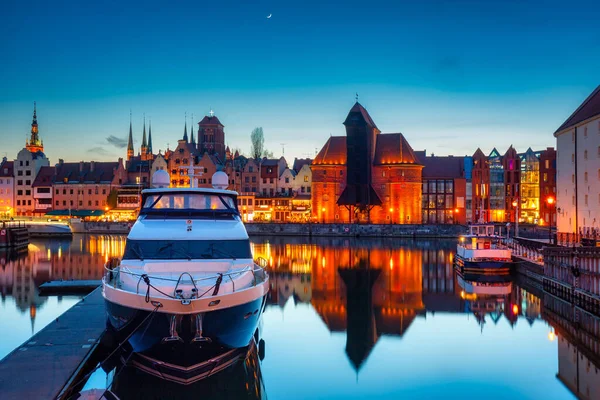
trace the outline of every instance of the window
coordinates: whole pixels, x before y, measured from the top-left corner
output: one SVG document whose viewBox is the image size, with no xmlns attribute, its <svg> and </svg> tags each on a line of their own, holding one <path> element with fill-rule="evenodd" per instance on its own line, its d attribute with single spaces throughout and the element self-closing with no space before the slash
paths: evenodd
<svg viewBox="0 0 600 400">
<path fill-rule="evenodd" d="M 20 206 L 21 204 L 20 205 L 21 201 L 19 200 L 17 200 L 17 206 Z"/>
<path fill-rule="evenodd" d="M 70 189 L 70 195 L 73 195 L 73 189 Z"/>
<path fill-rule="evenodd" d="M 17 185 L 23 185 L 23 181 L 22 180 L 18 180 L 17 183 Z"/>
<path fill-rule="evenodd" d="M 17 194 L 18 196 L 22 196 L 23 194 L 23 190 L 17 190 Z"/>
<path fill-rule="evenodd" d="M 546 182 L 548 181 L 548 175 L 549 174 L 545 173 L 543 175 L 543 181 Z"/>
<path fill-rule="evenodd" d="M 249 177 L 245 177 L 245 183 L 249 183 L 250 182 L 250 178 Z"/>
<path fill-rule="evenodd" d="M 92 190 L 90 189 L 88 189 L 88 195 L 91 195 L 92 194 Z"/>
<path fill-rule="evenodd" d="M 31 170 L 26 170 L 25 173 L 26 176 L 31 176 Z"/>
<path fill-rule="evenodd" d="M 248 199 L 248 206 L 252 206 L 253 204 L 253 199 Z"/>
<path fill-rule="evenodd" d="M 70 206 L 73 206 L 73 200 L 70 200 L 69 202 Z"/>
<path fill-rule="evenodd" d="M 587 138 L 588 132 L 587 126 L 585 127 L 584 128 L 584 137 Z"/>
<path fill-rule="evenodd" d="M 59 194 L 59 190 L 57 189 L 56 188 L 55 194 L 58 195 Z"/>
<path fill-rule="evenodd" d="M 266 184 L 266 178 L 263 178 L 263 184 Z"/>
<path fill-rule="evenodd" d="M 587 159 L 588 157 L 588 152 L 586 149 L 584 152 L 584 159 Z"/>
<path fill-rule="evenodd" d="M 254 169 L 253 166 L 249 166 L 249 172 L 252 173 Z"/>
<path fill-rule="evenodd" d="M 59 200 L 55 201 L 55 205 L 58 206 L 59 206 L 59 201 L 57 201 Z"/>
<path fill-rule="evenodd" d="M 27 200 L 27 205 L 30 206 L 31 206 L 31 200 Z"/>
<path fill-rule="evenodd" d="M 92 206 L 92 202 L 90 199 L 88 202 L 88 206 Z"/>
<path fill-rule="evenodd" d="M 550 165 L 549 161 L 551 161 L 547 159 L 546 161 L 545 159 L 545 168 L 548 169 L 550 168 Z"/>
<path fill-rule="evenodd" d="M 26 196 L 30 196 L 31 194 L 31 190 L 26 190 L 25 193 Z"/>
<path fill-rule="evenodd" d="M 66 202 L 64 199 L 62 203 L 63 203 L 63 206 L 66 206 Z"/>
<path fill-rule="evenodd" d="M 83 201 L 80 200 L 79 202 L 79 206 L 82 206 L 83 205 Z"/>
<path fill-rule="evenodd" d="M 253 176 L 252 179 L 252 183 L 256 183 L 256 176 Z"/>
<path fill-rule="evenodd" d="M 23 166 L 23 161 L 19 161 L 20 164 L 18 165 Z"/>
<path fill-rule="evenodd" d="M 575 160 L 575 156 L 573 152 L 572 154 L 572 157 L 571 158 L 573 164 Z"/>
<path fill-rule="evenodd" d="M 26 161 L 25 164 L 27 166 L 29 166 L 29 161 Z"/>
<path fill-rule="evenodd" d="M 586 171 L 584 174 L 584 182 L 587 183 L 588 181 L 588 174 Z"/>
<path fill-rule="evenodd" d="M 584 200 L 586 207 L 588 204 L 588 196 L 586 193 Z"/>
<path fill-rule="evenodd" d="M 289 183 L 289 177 L 286 177 L 285 179 L 285 183 Z"/>
<path fill-rule="evenodd" d="M 26 180 L 26 182 L 25 182 L 27 186 L 30 186 L 31 185 L 31 181 L 30 180 Z"/>
<path fill-rule="evenodd" d="M 308 182 L 309 181 L 309 177 L 305 175 L 304 178 L 304 182 Z M 342 175 L 342 171 L 340 171 L 341 173 Z"/>
<path fill-rule="evenodd" d="M 97 206 L 99 206 L 99 202 L 97 199 L 95 202 L 96 207 Z"/>
<path fill-rule="evenodd" d="M 575 176 L 576 175 L 572 174 L 572 183 L 575 183 Z"/>
<path fill-rule="evenodd" d="M 23 171 L 22 170 L 18 170 L 17 173 L 18 176 L 23 176 Z"/>
<path fill-rule="evenodd" d="M 382 177 L 385 177 L 386 175 L 385 171 L 382 171 Z"/>
<path fill-rule="evenodd" d="M 270 182 L 268 183 L 273 184 L 274 183 L 274 179 L 272 178 L 270 178 Z"/>
</svg>

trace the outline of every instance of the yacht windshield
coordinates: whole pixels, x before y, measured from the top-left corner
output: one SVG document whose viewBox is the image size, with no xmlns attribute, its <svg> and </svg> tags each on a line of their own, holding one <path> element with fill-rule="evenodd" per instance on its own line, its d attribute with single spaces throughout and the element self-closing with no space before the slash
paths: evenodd
<svg viewBox="0 0 600 400">
<path fill-rule="evenodd" d="M 236 210 L 235 200 L 232 197 L 219 194 L 203 193 L 158 193 L 146 196 L 143 208 L 145 210 L 204 210 L 208 211 L 213 210 Z"/>
<path fill-rule="evenodd" d="M 184 259 L 188 260 L 195 259 L 243 259 L 252 258 L 249 240 L 245 239 L 242 240 L 129 240 L 127 241 L 123 259 Z"/>
</svg>

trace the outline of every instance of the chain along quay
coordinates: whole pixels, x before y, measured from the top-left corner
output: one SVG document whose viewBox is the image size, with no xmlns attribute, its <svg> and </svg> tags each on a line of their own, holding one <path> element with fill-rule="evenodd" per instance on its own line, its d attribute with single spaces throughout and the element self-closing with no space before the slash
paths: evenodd
<svg viewBox="0 0 600 400">
<path fill-rule="evenodd" d="M 292 349 L 304 340 L 295 323 L 302 321 L 316 348 L 309 351 L 310 357 L 326 356 L 337 365 L 339 356 L 332 352 L 339 340 L 356 380 L 342 374 L 335 374 L 333 388 L 315 376 L 308 395 L 292 394 L 290 398 L 348 398 L 346 386 L 352 383 L 363 398 L 394 398 L 404 393 L 421 398 L 438 398 L 437 383 L 427 388 L 400 383 L 387 394 L 376 395 L 378 379 L 368 371 L 382 361 L 386 366 L 393 358 L 409 351 L 402 343 L 414 342 L 410 357 L 423 367 L 397 372 L 424 378 L 428 368 L 441 383 L 447 380 L 432 366 L 451 362 L 450 348 L 461 343 L 491 355 L 485 366 L 494 370 L 509 361 L 502 352 L 510 344 L 517 352 L 536 352 L 535 360 L 547 360 L 535 368 L 539 383 L 533 386 L 524 381 L 513 387 L 525 396 L 557 398 L 598 398 L 600 394 L 598 369 L 600 365 L 600 318 L 597 306 L 598 250 L 590 247 L 559 247 L 543 241 L 516 237 L 506 241 L 517 264 L 512 274 L 501 279 L 463 274 L 453 268 L 457 239 L 322 236 L 324 237 L 255 235 L 251 239 L 252 255 L 267 267 L 271 280 L 262 323 L 247 348 L 215 351 L 183 370 L 142 357 L 132 356 L 130 345 L 106 330 L 106 312 L 100 289 L 93 289 L 105 273 L 104 260 L 123 256 L 126 236 L 77 234 L 70 238 L 32 238 L 28 252 L 11 255 L 3 263 L 3 290 L 19 309 L 28 310 L 28 321 L 39 323 L 45 312 L 51 313 L 56 296 L 43 296 L 37 292 L 68 296 L 69 292 L 93 291 L 63 313 L 45 318 L 45 327 L 30 336 L 17 326 L 12 329 L 22 334 L 21 344 L 7 350 L 0 364 L 0 388 L 3 398 L 75 398 L 79 396 L 130 398 L 155 395 L 166 398 L 188 395 L 202 388 L 212 398 L 266 398 L 289 398 L 286 386 L 295 385 L 292 377 L 301 368 L 321 369 Z M 445 347 L 431 334 L 458 325 L 459 331 L 451 334 L 452 347 Z M 518 383 L 517 376 L 534 366 L 524 358 L 507 373 Z M 540 336 L 522 343 L 510 341 L 511 332 Z M 299 365 L 288 372 L 281 368 L 292 359 Z M 459 384 L 449 390 L 458 396 L 465 387 Z M 572 354 L 583 365 L 579 370 L 571 360 Z M 4 327 L 0 333 L 10 339 L 13 334 Z M 484 337 L 495 342 L 493 348 L 481 341 Z M 434 343 L 435 355 L 423 351 Z M 470 358 L 470 362 L 483 368 L 480 360 Z M 469 327 L 469 316 L 474 316 L 475 327 Z M 491 387 L 495 384 L 483 377 L 483 384 Z M 164 345 L 177 349 L 179 341 Z M 3 313 L 10 316 L 13 311 L 7 310 L 5 303 Z M 327 336 L 321 333 L 323 321 Z"/>
</svg>

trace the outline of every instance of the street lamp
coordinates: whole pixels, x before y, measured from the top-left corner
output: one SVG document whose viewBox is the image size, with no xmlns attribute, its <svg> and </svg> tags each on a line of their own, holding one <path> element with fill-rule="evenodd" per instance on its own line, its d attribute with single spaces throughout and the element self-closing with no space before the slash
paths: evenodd
<svg viewBox="0 0 600 400">
<path fill-rule="evenodd" d="M 322 212 L 322 223 L 324 224 L 325 213 L 326 209 L 324 206 L 321 210 Z"/>
<path fill-rule="evenodd" d="M 549 207 L 549 217 L 548 222 L 549 238 L 549 244 L 553 243 L 552 242 L 552 207 L 555 202 L 555 201 L 554 197 L 550 196 L 546 199 L 546 200 Z"/>
<path fill-rule="evenodd" d="M 393 224 L 393 215 L 394 209 L 392 208 L 389 209 L 390 215 L 390 224 Z"/>
<path fill-rule="evenodd" d="M 514 237 L 518 237 L 519 223 L 519 214 L 518 199 L 517 199 L 512 202 L 513 207 L 515 207 L 515 232 Z"/>
</svg>

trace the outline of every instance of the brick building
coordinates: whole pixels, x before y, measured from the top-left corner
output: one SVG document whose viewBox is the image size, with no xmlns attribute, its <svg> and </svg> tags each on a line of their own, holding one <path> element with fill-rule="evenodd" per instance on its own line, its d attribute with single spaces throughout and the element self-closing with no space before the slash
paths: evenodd
<svg viewBox="0 0 600 400">
<path fill-rule="evenodd" d="M 339 222 L 404 223 L 421 223 L 421 171 L 423 167 L 419 162 L 412 149 L 401 133 L 381 134 L 379 130 L 365 108 L 357 102 L 350 111 L 344 123 L 346 130 L 346 136 L 331 136 L 316 157 L 311 166 L 312 174 L 312 216 L 315 221 L 331 223 Z"/>
<path fill-rule="evenodd" d="M 549 146 L 547 149 L 540 152 L 540 194 L 541 198 L 540 205 L 540 216 L 546 223 L 551 225 L 556 226 L 556 150 Z"/>
</svg>

